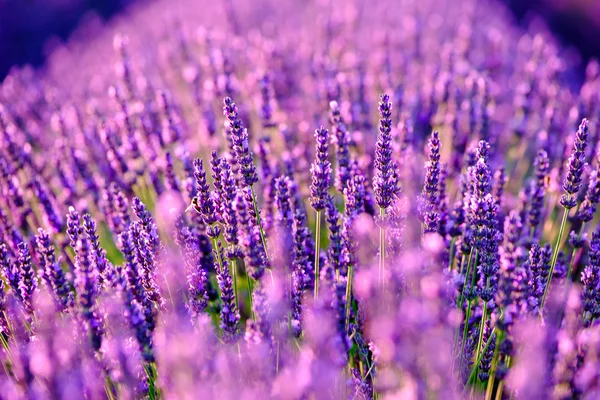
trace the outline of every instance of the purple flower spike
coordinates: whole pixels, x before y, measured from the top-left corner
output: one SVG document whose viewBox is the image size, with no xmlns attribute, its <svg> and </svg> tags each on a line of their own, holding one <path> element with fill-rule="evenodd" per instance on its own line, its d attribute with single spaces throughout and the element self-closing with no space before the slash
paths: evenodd
<svg viewBox="0 0 600 400">
<path fill-rule="evenodd" d="M 550 167 L 548 156 L 545 150 L 540 150 L 537 155 L 534 162 L 535 170 L 535 179 L 532 190 L 530 208 L 527 222 L 534 233 L 541 221 L 541 216 L 543 211 L 544 199 L 547 187 L 548 175 Z"/>
<path fill-rule="evenodd" d="M 576 206 L 577 202 L 577 195 L 581 187 L 585 165 L 586 150 L 588 142 L 588 121 L 584 117 L 576 133 L 574 147 L 568 161 L 568 171 L 563 183 L 563 188 L 566 193 L 561 196 L 560 203 L 567 210 Z"/>
<path fill-rule="evenodd" d="M 311 206 L 317 211 L 322 211 L 325 207 L 325 200 L 330 186 L 331 164 L 328 159 L 329 132 L 321 126 L 320 128 L 315 131 L 316 145 L 316 156 L 311 168 L 312 179 L 311 190 Z"/>
<path fill-rule="evenodd" d="M 224 100 L 224 105 L 223 112 L 225 116 L 229 121 L 229 126 L 231 130 L 231 137 L 233 142 L 233 146 L 240 166 L 240 171 L 243 181 L 246 186 L 251 186 L 258 181 L 256 169 L 253 163 L 252 154 L 249 149 L 249 144 L 248 133 L 238 115 L 237 107 L 230 97 L 226 97 Z"/>
<path fill-rule="evenodd" d="M 33 309 L 32 299 L 33 295 L 37 289 L 37 277 L 33 266 L 28 243 L 20 243 L 18 246 L 19 253 L 18 260 L 20 280 L 19 281 L 19 290 L 22 303 L 26 311 L 29 315 L 33 315 L 34 310 Z"/>
<path fill-rule="evenodd" d="M 392 205 L 399 191 L 397 167 L 395 163 L 392 159 L 391 111 L 392 107 L 389 96 L 383 93 L 380 97 L 379 108 L 380 118 L 379 135 L 376 147 L 375 162 L 376 171 L 373 186 L 377 205 L 381 208 L 385 209 Z"/>
<path fill-rule="evenodd" d="M 76 247 L 76 245 L 83 232 L 83 230 L 81 226 L 81 222 L 79 214 L 73 207 L 69 207 L 67 217 L 67 225 L 66 232 L 69 237 L 70 241 L 70 245 L 74 250 Z"/>
<path fill-rule="evenodd" d="M 37 250 L 40 259 L 43 260 L 44 268 L 43 272 L 44 278 L 49 285 L 61 310 L 65 310 L 73 304 L 73 296 L 65 273 L 62 269 L 55 255 L 55 249 L 51 242 L 49 234 L 40 227 L 36 236 Z"/>
<path fill-rule="evenodd" d="M 429 144 L 430 153 L 429 154 L 429 160 L 426 164 L 425 178 L 425 182 L 422 193 L 422 198 L 424 202 L 422 213 L 422 217 L 424 222 L 424 233 L 429 233 L 436 232 L 438 229 L 440 215 L 438 211 L 440 190 L 439 184 L 441 171 L 440 156 L 440 151 L 441 145 L 438 132 L 434 131 L 430 139 Z"/>
<path fill-rule="evenodd" d="M 597 205 L 600 201 L 600 183 L 598 175 L 598 170 L 595 170 L 590 173 L 588 186 L 585 198 L 581 205 L 578 215 L 581 220 L 585 222 L 589 222 L 593 220 L 594 215 L 596 211 Z"/>
<path fill-rule="evenodd" d="M 586 266 L 582 274 L 583 291 L 582 295 L 583 303 L 584 317 L 585 323 L 589 325 L 591 321 L 600 317 L 600 239 L 600 234 L 597 232 L 593 232 L 589 251 L 589 265 Z"/>
<path fill-rule="evenodd" d="M 0 268 L 3 274 L 6 278 L 11 289 L 16 297 L 20 299 L 21 297 L 19 286 L 20 278 L 20 272 L 18 267 L 16 263 L 10 258 L 9 253 L 9 249 L 4 243 L 0 243 Z"/>
<path fill-rule="evenodd" d="M 218 240 L 214 252 L 215 258 L 221 261 L 214 264 L 217 271 L 217 280 L 221 297 L 222 305 L 220 314 L 221 318 L 220 328 L 222 329 L 224 341 L 230 343 L 236 341 L 239 335 L 239 322 L 240 318 L 235 301 L 235 295 L 232 278 L 229 269 L 229 265 L 227 260 L 224 256 L 224 252 L 220 242 Z"/>
<path fill-rule="evenodd" d="M 77 242 L 76 247 L 76 278 L 75 283 L 77 290 L 77 300 L 83 316 L 91 346 L 95 351 L 99 351 L 102 343 L 103 326 L 103 322 L 97 310 L 96 302 L 98 295 L 98 273 L 95 267 L 92 248 L 87 237 L 80 237 Z"/>
<path fill-rule="evenodd" d="M 335 143 L 337 164 L 335 184 L 337 189 L 343 193 L 344 189 L 347 187 L 348 181 L 350 178 L 350 148 L 350 134 L 346 125 L 341 115 L 341 111 L 337 101 L 330 101 L 330 121 L 333 127 L 333 135 L 331 139 Z"/>
<path fill-rule="evenodd" d="M 197 196 L 194 198 L 192 203 L 195 210 L 197 212 L 201 215 L 206 225 L 212 225 L 217 222 L 217 211 L 214 200 L 210 193 L 210 188 L 206 179 L 206 172 L 203 166 L 203 160 L 198 158 L 194 160 L 194 169 L 195 167 L 194 175 L 196 180 L 198 191 Z"/>
</svg>

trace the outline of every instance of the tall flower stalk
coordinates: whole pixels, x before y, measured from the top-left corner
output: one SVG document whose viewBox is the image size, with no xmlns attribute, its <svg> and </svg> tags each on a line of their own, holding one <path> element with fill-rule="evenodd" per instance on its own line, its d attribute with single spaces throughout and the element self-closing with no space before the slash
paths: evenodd
<svg viewBox="0 0 600 400">
<path fill-rule="evenodd" d="M 311 170 L 312 178 L 310 203 L 316 214 L 315 221 L 316 225 L 315 234 L 315 244 L 314 267 L 315 282 L 314 287 L 314 297 L 318 298 L 320 272 L 319 271 L 320 254 L 321 232 L 321 214 L 325 207 L 325 203 L 330 185 L 331 168 L 331 164 L 328 159 L 329 158 L 328 149 L 329 136 L 328 131 L 321 126 L 320 128 L 315 131 L 316 145 L 316 151 L 315 160 L 312 165 Z"/>
<path fill-rule="evenodd" d="M 550 266 L 550 269 L 540 307 L 540 316 L 543 312 L 545 304 L 556 265 L 566 226 L 569 211 L 577 205 L 577 196 L 581 188 L 585 166 L 586 150 L 588 142 L 588 121 L 584 117 L 576 133 L 575 138 L 574 147 L 569 158 L 567 175 L 563 182 L 563 188 L 565 192 L 561 197 L 560 202 L 564 209 L 563 214 Z M 570 268 L 568 274 L 570 276 Z"/>
<path fill-rule="evenodd" d="M 382 286 L 385 280 L 385 221 L 387 208 L 391 206 L 399 192 L 397 167 L 392 158 L 392 143 L 391 124 L 392 105 L 389 95 L 383 93 L 380 97 L 379 108 L 380 119 L 379 128 L 379 134 L 376 146 L 375 161 L 375 176 L 373 181 L 373 185 L 376 202 L 379 207 L 380 224 L 379 243 L 379 281 Z"/>
<path fill-rule="evenodd" d="M 234 149 L 240 169 L 243 184 L 251 189 L 252 197 L 252 203 L 257 224 L 259 227 L 263 246 L 268 255 L 266 238 L 261 221 L 260 210 L 259 210 L 254 189 L 254 185 L 258 180 L 258 176 L 253 161 L 253 156 L 249 146 L 249 139 L 247 129 L 243 127 L 243 123 L 238 114 L 238 110 L 234 102 L 230 97 L 226 97 L 224 100 L 223 114 L 229 120 L 229 127 L 231 131 L 231 137 Z"/>
</svg>

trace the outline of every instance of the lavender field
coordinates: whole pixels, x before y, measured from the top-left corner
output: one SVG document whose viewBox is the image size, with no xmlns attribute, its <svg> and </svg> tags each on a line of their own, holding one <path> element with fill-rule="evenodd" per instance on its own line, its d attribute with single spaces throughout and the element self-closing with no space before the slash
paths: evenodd
<svg viewBox="0 0 600 400">
<path fill-rule="evenodd" d="M 88 22 L 64 45 L 54 47 L 43 68 L 14 68 L 0 84 L 0 372 L 0 399 L 449 399 L 600 399 L 600 228 L 596 211 L 600 200 L 600 64 L 594 61 L 582 69 L 573 50 L 565 50 L 540 22 L 519 28 L 506 8 L 492 1 L 464 0 L 340 1 L 336 0 L 158 1 L 135 7 L 108 23 Z"/>
</svg>

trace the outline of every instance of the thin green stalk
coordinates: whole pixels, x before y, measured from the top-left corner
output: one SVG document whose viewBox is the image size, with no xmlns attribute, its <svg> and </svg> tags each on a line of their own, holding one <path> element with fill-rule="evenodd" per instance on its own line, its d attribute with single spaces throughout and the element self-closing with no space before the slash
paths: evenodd
<svg viewBox="0 0 600 400">
<path fill-rule="evenodd" d="M 379 241 L 380 246 L 379 251 L 380 255 L 379 260 L 379 281 L 381 286 L 384 287 L 384 279 L 385 257 L 385 230 L 383 226 L 384 219 L 386 214 L 386 209 L 382 207 L 380 210 L 380 230 Z"/>
<path fill-rule="evenodd" d="M 261 239 L 267 258 L 269 258 L 269 254 L 267 249 L 266 236 L 264 232 L 261 220 L 260 213 L 257 202 L 255 193 L 254 188 L 255 187 L 251 186 L 251 189 L 253 204 L 254 211 L 256 215 L 256 221 L 259 228 Z"/>
<path fill-rule="evenodd" d="M 483 310 L 481 320 L 479 333 L 479 337 L 476 349 L 476 359 L 480 358 L 479 357 L 479 353 L 481 350 L 482 343 L 483 339 L 483 333 L 485 328 L 485 324 L 487 320 L 488 317 L 487 312 L 488 305 L 487 301 L 484 301 Z M 489 276 L 486 281 L 486 288 L 489 288 L 490 280 Z"/>
<path fill-rule="evenodd" d="M 540 308 L 540 315 L 542 314 L 549 289 L 556 264 L 561 243 L 564 233 L 566 225 L 569 209 L 565 208 L 564 211 L 563 216 L 560 227 L 558 236 L 553 255 L 551 262 L 551 265 L 548 277 L 544 291 Z"/>
<path fill-rule="evenodd" d="M 455 247 L 456 237 L 453 237 L 450 244 L 449 255 L 449 261 L 448 270 L 451 271 L 452 271 L 453 267 L 454 255 L 454 251 Z"/>
<path fill-rule="evenodd" d="M 345 315 L 345 319 L 346 323 L 345 324 L 347 330 L 347 326 L 348 327 L 350 319 L 350 312 L 352 300 L 351 295 L 352 297 L 352 289 L 353 271 L 353 267 L 351 264 L 348 269 L 348 273 L 346 289 L 346 296 Z"/>
<path fill-rule="evenodd" d="M 146 364 L 144 368 L 145 369 L 148 377 L 148 399 L 152 400 L 156 400 L 161 398 L 160 393 L 156 385 L 157 373 L 154 363 Z"/>
<path fill-rule="evenodd" d="M 499 355 L 500 339 L 500 335 L 497 335 L 496 339 L 496 343 L 493 356 L 490 376 L 488 382 L 486 389 L 485 400 L 491 400 L 494 386 L 497 367 Z"/>
<path fill-rule="evenodd" d="M 252 278 L 248 274 L 246 280 L 247 285 L 249 304 L 250 314 L 252 319 L 255 320 L 255 316 L 253 306 L 253 301 L 252 297 L 253 291 L 252 286 L 253 288 L 252 282 Z"/>
<path fill-rule="evenodd" d="M 231 258 L 230 260 L 231 272 L 233 280 L 234 292 L 235 304 L 237 309 L 239 310 L 239 301 L 238 299 L 239 297 L 237 285 L 237 273 L 236 262 L 235 258 Z"/>
<path fill-rule="evenodd" d="M 317 299 L 318 297 L 319 271 L 319 253 L 320 249 L 321 229 L 321 211 L 317 209 L 316 214 L 316 228 L 315 247 L 314 272 L 315 276 L 314 293 L 314 298 Z"/>
<path fill-rule="evenodd" d="M 113 381 L 108 374 L 106 375 L 105 376 L 105 391 L 108 399 L 110 400 L 114 400 L 118 399 L 118 394 L 117 387 Z"/>
</svg>

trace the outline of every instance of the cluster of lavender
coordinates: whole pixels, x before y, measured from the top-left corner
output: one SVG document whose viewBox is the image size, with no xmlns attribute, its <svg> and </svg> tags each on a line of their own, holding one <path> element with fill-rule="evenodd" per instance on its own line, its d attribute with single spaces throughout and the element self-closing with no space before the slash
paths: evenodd
<svg viewBox="0 0 600 400">
<path fill-rule="evenodd" d="M 107 399 L 159 398 L 326 399 L 425 398 L 546 399 L 597 398 L 600 394 L 600 231 L 596 212 L 600 198 L 599 173 L 600 65 L 590 62 L 580 85 L 572 80 L 578 68 L 539 24 L 525 31 L 516 28 L 501 5 L 473 0 L 320 2 L 268 1 L 181 2 L 177 8 L 166 0 L 152 3 L 99 30 L 92 25 L 51 54 L 43 70 L 14 69 L 0 85 L 0 359 L 0 398 Z"/>
</svg>

